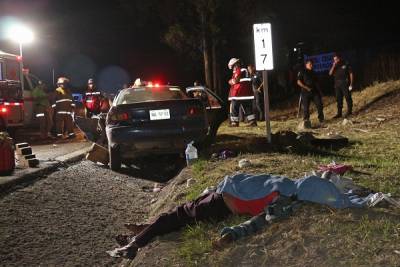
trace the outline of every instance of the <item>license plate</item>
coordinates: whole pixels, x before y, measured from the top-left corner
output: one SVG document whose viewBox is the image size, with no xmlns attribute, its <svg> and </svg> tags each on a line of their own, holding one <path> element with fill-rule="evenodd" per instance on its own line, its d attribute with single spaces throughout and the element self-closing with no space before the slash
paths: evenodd
<svg viewBox="0 0 400 267">
<path fill-rule="evenodd" d="M 159 110 L 151 110 L 149 111 L 150 115 L 150 120 L 161 120 L 170 119 L 170 110 L 168 109 L 161 109 Z"/>
</svg>

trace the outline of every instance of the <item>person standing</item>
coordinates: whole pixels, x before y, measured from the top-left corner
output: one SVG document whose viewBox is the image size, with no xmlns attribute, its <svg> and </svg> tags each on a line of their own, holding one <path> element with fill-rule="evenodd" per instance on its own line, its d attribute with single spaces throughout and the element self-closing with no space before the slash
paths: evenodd
<svg viewBox="0 0 400 267">
<path fill-rule="evenodd" d="M 93 117 L 91 116 L 93 115 L 97 115 L 100 113 L 101 103 L 101 94 L 97 89 L 95 85 L 94 81 L 91 77 L 88 81 L 87 91 L 86 91 L 83 102 L 84 102 L 85 108 L 85 113 L 87 118 Z"/>
<path fill-rule="evenodd" d="M 256 70 L 254 65 L 250 64 L 247 68 L 252 82 L 252 87 L 254 96 L 253 107 L 253 113 L 254 111 L 256 117 L 259 121 L 263 121 L 264 116 L 263 105 L 263 83 L 262 79 L 259 74 Z"/>
<path fill-rule="evenodd" d="M 39 121 L 41 139 L 45 139 L 49 137 L 49 133 L 52 127 L 52 120 L 51 116 L 52 112 L 48 96 L 45 89 L 45 84 L 41 81 L 39 81 L 37 86 L 32 90 L 32 95 L 34 102 L 34 108 L 35 116 Z"/>
<path fill-rule="evenodd" d="M 345 97 L 347 105 L 347 112 L 344 117 L 346 117 L 352 114 L 352 100 L 351 91 L 353 87 L 353 81 L 354 79 L 352 69 L 350 65 L 342 59 L 341 55 L 335 54 L 333 58 L 333 64 L 328 74 L 334 77 L 334 85 L 336 97 L 337 105 L 337 113 L 333 118 L 338 118 L 342 117 L 343 100 L 343 96 Z"/>
<path fill-rule="evenodd" d="M 228 83 L 230 84 L 229 98 L 228 98 L 231 102 L 231 111 L 230 118 L 231 122 L 230 127 L 239 127 L 239 116 L 240 108 L 243 107 L 245 116 L 250 126 L 257 126 L 256 119 L 252 109 L 252 102 L 254 99 L 251 83 L 251 79 L 248 75 L 248 72 L 246 68 L 241 68 L 240 61 L 238 58 L 231 58 L 228 64 L 229 69 L 233 70 L 233 74 L 231 78 Z"/>
<path fill-rule="evenodd" d="M 71 92 L 69 88 L 69 79 L 64 77 L 60 77 L 57 82 L 57 86 L 55 100 L 55 116 L 57 136 L 58 138 L 62 138 L 65 132 L 67 132 L 69 138 L 74 138 L 75 134 L 73 130 L 73 122 L 72 118 L 74 105 L 72 96 Z"/>
<path fill-rule="evenodd" d="M 318 85 L 315 72 L 313 70 L 313 62 L 310 60 L 306 60 L 304 69 L 299 71 L 297 77 L 297 84 L 301 90 L 301 101 L 303 108 L 303 118 L 304 122 L 309 122 L 310 115 L 309 110 L 310 102 L 313 101 L 316 106 L 318 113 L 318 118 L 321 123 L 324 121 L 323 106 L 322 104 L 321 93 L 318 87 Z"/>
</svg>

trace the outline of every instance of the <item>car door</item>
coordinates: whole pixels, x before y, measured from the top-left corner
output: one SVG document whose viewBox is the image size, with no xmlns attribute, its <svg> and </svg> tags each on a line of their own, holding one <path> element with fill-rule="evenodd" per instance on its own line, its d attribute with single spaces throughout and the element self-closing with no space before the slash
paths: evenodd
<svg viewBox="0 0 400 267">
<path fill-rule="evenodd" d="M 222 122 L 226 119 L 227 115 L 225 109 L 225 103 L 212 91 L 208 89 L 205 90 L 205 91 L 207 95 L 207 102 L 205 101 L 206 110 L 210 128 L 209 135 L 210 140 L 211 142 L 215 141 L 215 139 L 218 129 Z"/>
</svg>

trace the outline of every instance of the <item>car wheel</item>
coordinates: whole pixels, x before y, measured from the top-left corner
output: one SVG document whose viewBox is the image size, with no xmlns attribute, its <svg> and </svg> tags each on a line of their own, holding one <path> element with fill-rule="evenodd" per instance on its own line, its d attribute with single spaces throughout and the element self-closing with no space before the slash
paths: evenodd
<svg viewBox="0 0 400 267">
<path fill-rule="evenodd" d="M 116 171 L 120 170 L 121 168 L 122 161 L 121 158 L 120 151 L 118 147 L 112 148 L 110 145 L 109 148 L 109 156 L 110 166 L 111 170 Z"/>
</svg>

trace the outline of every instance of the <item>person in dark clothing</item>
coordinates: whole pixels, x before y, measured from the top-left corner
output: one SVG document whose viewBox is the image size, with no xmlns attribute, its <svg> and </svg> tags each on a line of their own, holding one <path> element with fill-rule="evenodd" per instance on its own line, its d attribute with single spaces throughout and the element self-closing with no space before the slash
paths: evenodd
<svg viewBox="0 0 400 267">
<path fill-rule="evenodd" d="M 134 258 L 139 248 L 147 245 L 154 237 L 176 231 L 185 226 L 200 221 L 211 220 L 221 220 L 232 214 L 232 212 L 225 202 L 222 194 L 214 192 L 209 192 L 202 195 L 196 199 L 178 206 L 166 213 L 163 213 L 156 218 L 153 222 L 147 225 L 126 225 L 128 229 L 138 233 L 136 235 L 130 236 L 117 236 L 117 241 L 122 247 L 107 252 L 110 256 L 119 257 Z"/>
<path fill-rule="evenodd" d="M 323 122 L 324 118 L 322 101 L 321 97 L 321 93 L 318 87 L 318 85 L 315 72 L 313 70 L 313 63 L 311 60 L 307 60 L 305 64 L 305 68 L 298 72 L 297 79 L 297 83 L 301 90 L 301 100 L 303 107 L 303 121 L 309 121 L 310 114 L 309 111 L 310 102 L 313 101 L 316 106 L 318 113 L 318 118 L 320 122 Z"/>
<path fill-rule="evenodd" d="M 333 58 L 333 64 L 328 74 L 334 77 L 334 85 L 337 103 L 337 113 L 333 118 L 338 118 L 342 117 L 343 95 L 346 99 L 347 107 L 347 112 L 344 117 L 346 117 L 352 114 L 352 102 L 351 91 L 353 87 L 353 74 L 351 66 L 346 62 L 342 58 L 339 54 L 335 54 Z"/>
<path fill-rule="evenodd" d="M 263 121 L 264 116 L 263 105 L 263 83 L 262 79 L 259 74 L 256 70 L 254 65 L 250 64 L 247 68 L 252 82 L 252 87 L 254 96 L 253 107 L 253 111 L 256 116 L 256 120 Z"/>
</svg>

